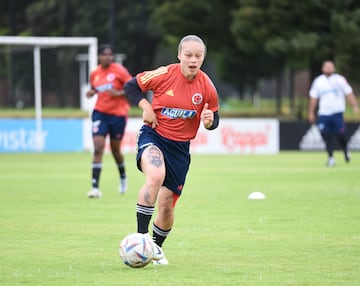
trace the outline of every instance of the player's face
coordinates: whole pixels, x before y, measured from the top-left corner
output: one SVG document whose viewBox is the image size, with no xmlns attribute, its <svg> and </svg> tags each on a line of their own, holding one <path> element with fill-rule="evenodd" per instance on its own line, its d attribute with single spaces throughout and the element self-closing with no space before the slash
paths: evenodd
<svg viewBox="0 0 360 286">
<path fill-rule="evenodd" d="M 334 62 L 328 61 L 324 62 L 324 63 L 322 67 L 322 72 L 326 75 L 328 76 L 334 73 L 335 71 L 335 67 L 333 63 Z"/>
<path fill-rule="evenodd" d="M 104 67 L 108 67 L 113 61 L 113 59 L 114 57 L 111 49 L 104 49 L 102 53 L 97 57 L 99 57 L 99 61 L 103 68 Z"/>
<path fill-rule="evenodd" d="M 196 41 L 187 41 L 182 44 L 181 49 L 178 54 L 178 58 L 180 62 L 181 70 L 184 76 L 188 79 L 193 79 L 196 75 L 200 69 L 204 60 L 205 54 L 205 48 L 203 44 Z"/>
</svg>

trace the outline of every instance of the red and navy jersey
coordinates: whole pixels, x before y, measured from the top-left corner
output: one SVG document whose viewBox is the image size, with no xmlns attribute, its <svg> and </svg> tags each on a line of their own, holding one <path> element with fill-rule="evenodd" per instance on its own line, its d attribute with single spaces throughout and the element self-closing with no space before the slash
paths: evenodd
<svg viewBox="0 0 360 286">
<path fill-rule="evenodd" d="M 109 94 L 108 90 L 113 89 L 122 90 L 126 82 L 132 78 L 132 77 L 126 68 L 116 63 L 112 63 L 110 66 L 105 69 L 103 69 L 100 64 L 95 70 L 91 72 L 90 77 L 90 83 L 93 89 L 95 89 L 98 95 L 98 97 L 94 109 L 104 113 L 119 116 L 127 116 L 130 105 L 125 96 L 114 96 Z"/>
<path fill-rule="evenodd" d="M 166 138 L 177 141 L 188 141 L 195 138 L 201 120 L 200 116 L 205 103 L 208 103 L 208 108 L 214 112 L 219 109 L 218 95 L 215 87 L 211 80 L 201 69 L 193 80 L 189 80 L 182 75 L 180 68 L 180 64 L 169 64 L 171 65 L 160 67 L 155 70 L 142 72 L 136 76 L 137 82 L 143 92 L 151 90 L 153 93 L 152 106 L 157 116 L 159 125 L 156 128 L 156 132 Z"/>
</svg>

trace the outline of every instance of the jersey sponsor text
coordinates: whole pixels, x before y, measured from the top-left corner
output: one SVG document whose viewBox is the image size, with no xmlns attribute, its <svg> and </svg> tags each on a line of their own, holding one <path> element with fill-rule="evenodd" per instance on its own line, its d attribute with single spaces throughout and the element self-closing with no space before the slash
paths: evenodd
<svg viewBox="0 0 360 286">
<path fill-rule="evenodd" d="M 194 110 L 187 110 L 174 108 L 170 108 L 164 107 L 163 109 L 162 107 L 161 114 L 162 114 L 173 119 L 181 118 L 184 119 L 189 119 L 193 118 L 196 114 L 196 111 Z"/>
</svg>

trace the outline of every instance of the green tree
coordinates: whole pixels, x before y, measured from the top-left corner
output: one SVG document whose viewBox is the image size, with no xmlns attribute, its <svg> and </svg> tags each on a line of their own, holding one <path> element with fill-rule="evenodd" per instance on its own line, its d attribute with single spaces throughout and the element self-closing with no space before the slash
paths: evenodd
<svg viewBox="0 0 360 286">
<path fill-rule="evenodd" d="M 351 80 L 359 79 L 360 52 L 360 2 L 355 0 L 322 0 L 304 1 L 282 0 L 197 0 L 179 0 L 175 1 L 161 0 L 141 0 L 137 1 L 115 0 L 100 1 L 90 0 L 27 0 L 21 1 L 9 0 L 0 4 L 0 22 L 2 27 L 0 33 L 12 35 L 55 36 L 96 36 L 101 44 L 105 42 L 115 44 L 116 51 L 128 54 L 125 64 L 133 74 L 145 69 L 154 67 L 155 57 L 164 46 L 174 50 L 179 39 L 186 34 L 199 34 L 206 42 L 209 49 L 208 59 L 216 63 L 216 71 L 221 79 L 234 85 L 239 91 L 256 89 L 260 79 L 279 77 L 284 70 L 294 71 L 304 69 L 310 69 L 312 78 L 320 72 L 321 62 L 326 59 L 334 59 L 339 72 L 343 73 Z"/>
<path fill-rule="evenodd" d="M 231 29 L 236 49 L 240 57 L 239 61 L 249 62 L 258 67 L 262 72 L 261 76 L 271 76 L 287 68 L 299 69 L 310 68 L 313 76 L 318 73 L 321 62 L 326 59 L 334 59 L 340 68 L 354 71 L 352 63 L 359 61 L 360 40 L 358 36 L 360 32 L 360 3 L 356 1 L 331 0 L 327 1 L 301 1 L 279 0 L 266 1 L 262 0 L 238 0 L 239 6 L 233 13 Z"/>
<path fill-rule="evenodd" d="M 211 0 L 213 1 L 201 0 L 196 1 L 188 0 L 169 1 L 163 0 L 150 0 L 152 13 L 150 20 L 155 26 L 162 44 L 166 47 L 171 47 L 171 54 L 175 57 L 171 58 L 176 60 L 175 53 L 179 39 L 185 35 L 190 34 L 197 34 L 204 40 L 208 48 L 208 54 L 205 61 L 204 67 L 219 87 L 219 80 L 226 80 L 240 88 L 238 84 L 238 77 L 239 69 L 238 62 L 231 61 L 232 54 L 234 54 L 234 46 L 230 31 L 231 19 L 231 12 L 236 6 L 236 0 L 229 0 L 225 1 L 219 0 Z M 217 65 L 213 68 L 213 63 Z M 229 59 L 229 66 L 227 64 Z M 233 72 L 229 71 L 231 68 Z"/>
<path fill-rule="evenodd" d="M 26 25 L 23 30 L 17 32 L 17 34 L 26 34 L 36 36 L 85 36 L 97 37 L 99 43 L 109 43 L 114 45 L 117 52 L 126 53 L 129 60 L 126 63 L 130 71 L 134 73 L 149 67 L 157 48 L 158 37 L 153 26 L 148 19 L 151 12 L 148 0 L 134 1 L 117 1 L 113 0 L 101 1 L 90 0 L 86 1 L 76 0 L 37 0 L 28 5 L 23 7 L 26 11 Z"/>
</svg>

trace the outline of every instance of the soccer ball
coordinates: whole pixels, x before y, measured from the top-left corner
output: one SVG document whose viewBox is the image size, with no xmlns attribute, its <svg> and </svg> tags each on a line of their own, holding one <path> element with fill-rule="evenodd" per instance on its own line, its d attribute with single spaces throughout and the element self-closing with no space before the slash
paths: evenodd
<svg viewBox="0 0 360 286">
<path fill-rule="evenodd" d="M 131 233 L 124 237 L 120 244 L 119 253 L 121 258 L 124 263 L 130 267 L 136 268 L 140 268 L 145 266 L 152 260 L 153 256 L 153 245 L 149 237 L 143 234 L 139 233 Z"/>
</svg>

